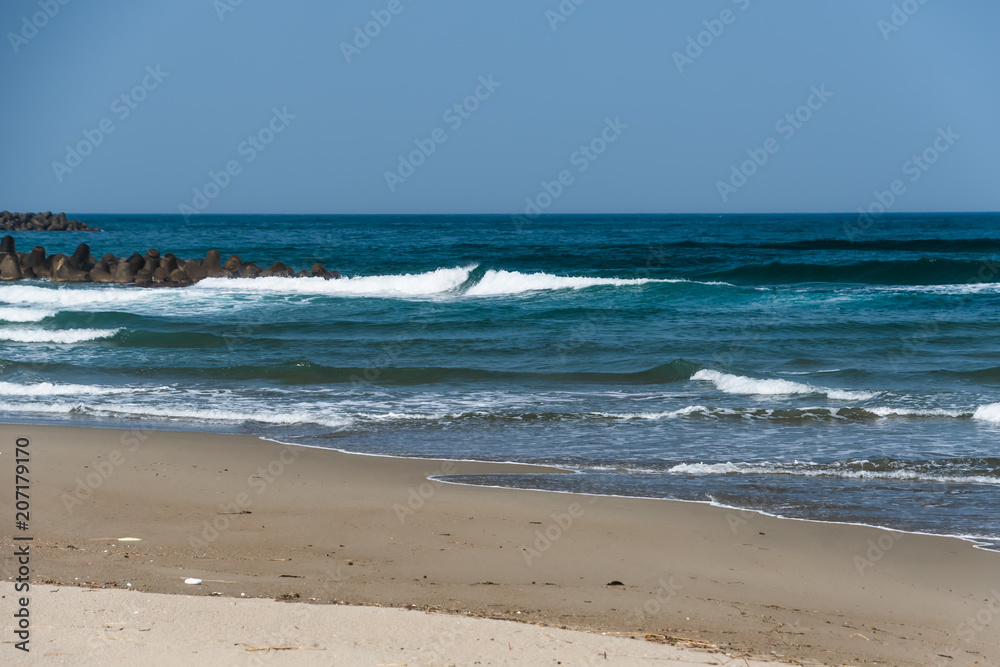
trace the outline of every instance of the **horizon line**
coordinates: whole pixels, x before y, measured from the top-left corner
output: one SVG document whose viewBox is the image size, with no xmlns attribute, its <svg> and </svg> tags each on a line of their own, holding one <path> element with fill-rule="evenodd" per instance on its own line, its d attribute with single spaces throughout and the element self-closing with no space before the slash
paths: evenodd
<svg viewBox="0 0 1000 667">
<path fill-rule="evenodd" d="M 350 213 L 320 212 L 290 213 L 277 212 L 257 213 L 248 212 L 202 213 L 186 216 L 180 213 L 152 212 L 118 212 L 76 211 L 73 215 L 161 216 L 186 218 L 236 216 L 284 216 L 375 217 L 468 216 L 497 217 L 515 217 L 524 214 L 512 213 L 465 212 L 381 213 L 354 212 Z M 758 212 L 593 212 L 547 213 L 528 220 L 533 221 L 538 219 L 577 216 L 703 216 L 717 217 L 738 216 L 759 216 L 834 215 L 839 216 L 860 215 L 860 211 L 805 211 L 783 212 L 772 211 Z M 864 213 L 872 217 L 880 218 L 904 215 L 993 215 L 1000 214 L 997 210 L 941 210 L 935 211 L 914 210 L 910 211 L 890 211 L 878 214 Z M 41 213 L 45 211 L 34 211 L 31 213 Z M 70 216 L 65 210 L 60 212 Z M 23 213 L 19 211 L 11 213 Z"/>
</svg>

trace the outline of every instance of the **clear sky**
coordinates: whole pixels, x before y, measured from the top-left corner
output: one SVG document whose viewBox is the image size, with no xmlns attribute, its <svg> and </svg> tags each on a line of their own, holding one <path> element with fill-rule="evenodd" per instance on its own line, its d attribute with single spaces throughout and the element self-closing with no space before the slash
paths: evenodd
<svg viewBox="0 0 1000 667">
<path fill-rule="evenodd" d="M 177 213 L 182 205 L 209 213 L 520 213 L 533 201 L 547 213 L 772 212 L 855 211 L 882 198 L 892 211 L 1000 211 L 1000 39 L 1000 4 L 994 0 L 553 0 L 474 2 L 466 0 L 175 0 L 155 3 L 100 0 L 5 0 L 0 8 L 0 79 L 4 93 L 0 116 L 0 210 Z"/>
</svg>

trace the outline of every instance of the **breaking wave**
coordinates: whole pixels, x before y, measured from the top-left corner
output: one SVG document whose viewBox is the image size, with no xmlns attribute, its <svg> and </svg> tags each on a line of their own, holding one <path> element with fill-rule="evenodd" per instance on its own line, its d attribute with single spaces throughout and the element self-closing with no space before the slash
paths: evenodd
<svg viewBox="0 0 1000 667">
<path fill-rule="evenodd" d="M 723 373 L 708 369 L 702 369 L 691 376 L 691 380 L 699 380 L 712 382 L 717 389 L 725 393 L 747 395 L 797 395 L 820 394 L 834 400 L 851 400 L 864 401 L 876 397 L 878 393 L 841 390 L 815 386 L 781 379 L 759 379 Z"/>
<path fill-rule="evenodd" d="M 849 479 L 859 479 L 906 480 L 952 484 L 979 484 L 1000 485 L 1000 459 L 986 458 L 915 461 L 891 459 L 843 461 L 826 464 L 811 462 L 736 462 L 714 463 L 685 463 L 672 466 L 666 471 L 674 474 L 697 475 L 786 475 L 810 477 L 837 477 Z"/>
<path fill-rule="evenodd" d="M 37 328 L 25 328 L 23 329 L 0 329 L 0 341 L 27 343 L 43 343 L 74 344 L 82 342 L 105 339 L 115 336 L 122 329 L 77 329 L 49 330 Z"/>
</svg>

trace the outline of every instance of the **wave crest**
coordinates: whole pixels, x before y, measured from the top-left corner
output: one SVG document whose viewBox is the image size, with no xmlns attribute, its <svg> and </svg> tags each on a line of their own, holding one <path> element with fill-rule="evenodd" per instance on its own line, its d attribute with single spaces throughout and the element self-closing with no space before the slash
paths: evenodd
<svg viewBox="0 0 1000 667">
<path fill-rule="evenodd" d="M 923 462 L 911 462 L 896 460 L 871 461 L 863 460 L 825 464 L 796 461 L 790 463 L 776 462 L 683 463 L 669 467 L 667 473 L 693 475 L 786 475 L 810 477 L 836 477 L 848 479 L 904 480 L 958 484 L 979 484 L 1000 485 L 1000 475 L 994 470 L 988 470 L 990 460 L 966 460 Z"/>
<path fill-rule="evenodd" d="M 44 287 L 28 285 L 9 285 L 0 290 L 0 303 L 71 307 L 128 303 L 142 300 L 146 295 L 158 293 L 132 287 L 110 286 L 95 288 L 91 285 L 87 287 Z"/>
<path fill-rule="evenodd" d="M 128 387 L 108 387 L 92 385 L 68 384 L 57 384 L 46 382 L 41 382 L 29 384 L 23 384 L 0 381 L 0 395 L 7 396 L 43 396 L 66 395 L 99 395 L 129 393 L 137 392 L 137 389 Z"/>
<path fill-rule="evenodd" d="M 532 291 L 567 289 L 580 289 L 597 286 L 638 286 L 657 281 L 645 278 L 631 279 L 560 276 L 544 273 L 535 273 L 527 274 L 516 271 L 496 270 L 488 270 L 478 282 L 466 291 L 466 296 L 485 296 L 512 295 Z"/>
<path fill-rule="evenodd" d="M 432 296 L 454 291 L 467 281 L 475 266 L 469 267 L 441 268 L 428 272 L 413 274 L 398 274 L 352 277 L 329 280 L 321 278 L 294 278 L 272 277 L 249 279 L 211 278 L 200 281 L 191 288 L 195 290 L 220 289 L 254 292 L 267 292 L 328 295 L 335 296 L 386 296 L 390 297 L 409 296 Z"/>
<path fill-rule="evenodd" d="M 47 309 L 29 308 L 5 307 L 0 307 L 0 321 L 13 322 L 37 322 L 55 315 L 56 311 Z"/>
<path fill-rule="evenodd" d="M 788 395 L 821 394 L 836 400 L 854 400 L 861 401 L 873 399 L 878 393 L 841 390 L 815 386 L 781 379 L 759 379 L 723 373 L 708 369 L 702 369 L 691 376 L 690 380 L 699 380 L 712 382 L 716 388 L 724 393 L 745 395 Z"/>
<path fill-rule="evenodd" d="M 0 341 L 28 343 L 44 343 L 73 344 L 83 342 L 110 338 L 116 335 L 122 329 L 77 329 L 49 330 L 37 328 L 25 328 L 23 329 L 0 329 Z"/>
</svg>

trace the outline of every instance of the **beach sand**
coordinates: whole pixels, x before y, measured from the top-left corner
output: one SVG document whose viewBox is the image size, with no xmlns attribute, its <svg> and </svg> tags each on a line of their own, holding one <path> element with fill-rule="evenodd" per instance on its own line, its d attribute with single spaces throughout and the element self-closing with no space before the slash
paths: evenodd
<svg viewBox="0 0 1000 667">
<path fill-rule="evenodd" d="M 745 664 L 739 655 L 811 664 L 986 665 L 1000 661 L 1000 555 L 952 538 L 907 534 L 866 527 L 788 520 L 694 503 L 471 487 L 427 481 L 427 475 L 533 471 L 533 466 L 373 457 L 277 444 L 253 437 L 181 432 L 5 425 L 0 428 L 0 494 L 13 499 L 15 438 L 30 439 L 31 527 L 18 536 L 31 536 L 32 661 L 77 664 L 115 663 L 119 655 L 153 664 L 262 664 L 296 659 L 299 664 L 662 664 L 678 647 L 602 634 L 563 634 L 535 624 L 601 633 L 628 633 L 704 648 L 701 664 Z M 12 581 L 16 573 L 13 506 L 4 502 L 2 579 Z M 25 658 L 12 645 L 13 584 L 3 586 L 4 657 Z M 315 605 L 330 602 L 401 607 L 515 621 L 498 625 L 434 613 Z M 87 592 L 62 585 L 186 595 L 158 596 L 118 591 Z M 125 616 L 158 619 L 151 627 Z M 287 651 L 248 651 L 269 646 L 293 648 Z M 204 580 L 199 586 L 183 584 L 190 577 Z M 240 597 L 290 600 L 231 600 Z"/>
</svg>

